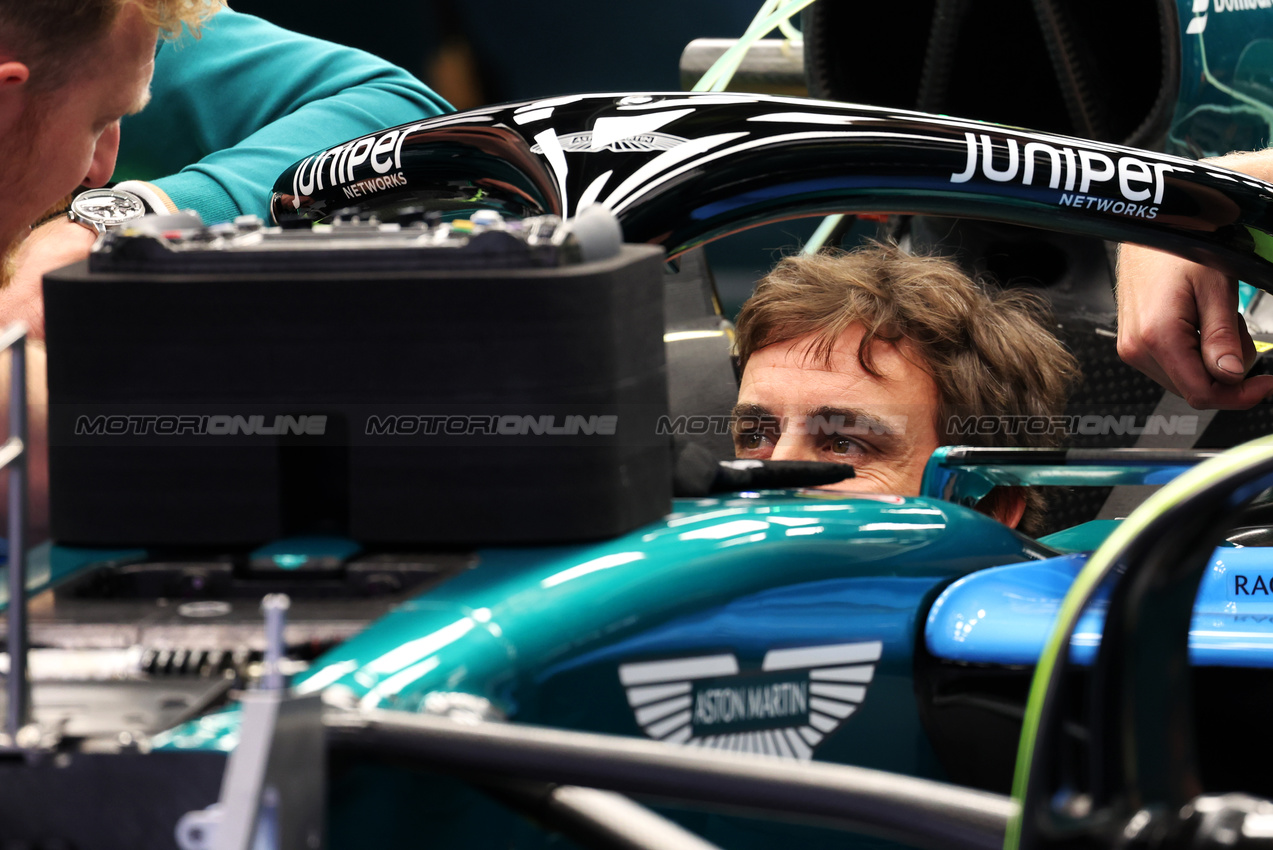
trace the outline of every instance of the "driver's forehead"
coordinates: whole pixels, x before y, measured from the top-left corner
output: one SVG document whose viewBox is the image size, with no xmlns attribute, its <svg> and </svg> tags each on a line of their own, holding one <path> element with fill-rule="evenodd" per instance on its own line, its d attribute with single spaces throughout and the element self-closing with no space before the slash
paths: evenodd
<svg viewBox="0 0 1273 850">
<path fill-rule="evenodd" d="M 898 414 L 922 412 L 929 417 L 938 404 L 938 391 L 933 379 L 919 364 L 913 353 L 885 342 L 877 342 L 871 346 L 872 364 L 879 375 L 874 375 L 863 368 L 857 354 L 864 330 L 855 324 L 838 337 L 828 362 L 812 348 L 813 337 L 803 337 L 767 346 L 757 351 L 748 359 L 740 389 L 739 401 L 760 405 L 776 414 L 803 415 L 814 409 L 847 407 Z"/>
</svg>

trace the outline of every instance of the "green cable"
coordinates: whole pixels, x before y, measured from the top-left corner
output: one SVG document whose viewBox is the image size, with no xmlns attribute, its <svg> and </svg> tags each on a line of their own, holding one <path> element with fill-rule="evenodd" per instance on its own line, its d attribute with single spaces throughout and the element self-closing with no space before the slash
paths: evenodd
<svg viewBox="0 0 1273 850">
<path fill-rule="evenodd" d="M 778 9 L 782 0 L 764 0 L 757 12 L 746 28 L 738 43 L 744 43 L 747 50 L 766 33 L 760 29 L 762 22 Z M 734 64 L 731 68 L 723 53 L 704 76 L 700 83 L 704 90 L 720 90 L 713 87 L 723 78 L 727 84 L 737 70 L 739 63 Z"/>
<path fill-rule="evenodd" d="M 746 41 L 749 47 L 753 42 L 753 33 L 756 33 L 761 22 L 772 13 L 780 0 L 765 0 L 762 4 L 740 38 L 740 42 Z M 691 91 L 709 91 L 718 78 L 726 72 L 725 54 L 722 54 L 693 86 Z M 732 77 L 733 70 L 728 75 Z"/>
<path fill-rule="evenodd" d="M 711 91 L 722 91 L 726 89 L 730 80 L 744 59 L 746 53 L 755 42 L 767 35 L 774 29 L 789 21 L 792 16 L 815 0 L 793 0 L 763 20 L 755 31 L 744 37 L 746 41 L 741 40 L 721 58 L 725 59 L 732 51 L 737 53 L 729 62 L 726 71 L 711 87 Z"/>
<path fill-rule="evenodd" d="M 713 64 L 691 90 L 696 92 L 709 91 L 723 91 L 742 62 L 747 52 L 756 42 L 787 21 L 802 9 L 811 4 L 815 0 L 790 0 L 774 11 L 780 0 L 766 0 L 742 37 Z"/>
<path fill-rule="evenodd" d="M 814 0 L 791 0 L 779 8 L 780 0 L 765 0 L 739 41 L 717 60 L 691 89 L 696 92 L 709 91 L 717 92 L 725 89 L 741 64 L 747 52 L 755 43 L 777 27 L 788 40 L 801 35 L 790 23 L 790 18 Z M 804 248 L 804 253 L 813 254 L 818 252 L 843 219 L 844 215 L 833 215 L 824 219 Z"/>
<path fill-rule="evenodd" d="M 827 240 L 844 219 L 844 214 L 834 214 L 824 218 L 802 250 L 802 254 L 809 255 L 817 254 L 822 248 Z"/>
<path fill-rule="evenodd" d="M 1261 113 L 1267 123 L 1273 124 L 1273 110 L 1264 102 L 1243 93 L 1226 85 L 1216 78 L 1210 71 L 1207 59 L 1203 37 L 1203 33 L 1197 33 L 1203 77 L 1217 89 L 1233 98 L 1254 108 Z"/>
</svg>

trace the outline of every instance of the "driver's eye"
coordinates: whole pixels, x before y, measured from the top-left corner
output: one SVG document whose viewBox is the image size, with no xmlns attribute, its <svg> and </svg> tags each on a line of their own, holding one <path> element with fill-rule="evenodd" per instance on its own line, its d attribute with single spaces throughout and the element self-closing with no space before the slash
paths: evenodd
<svg viewBox="0 0 1273 850">
<path fill-rule="evenodd" d="M 843 437 L 836 437 L 831 439 L 830 447 L 832 452 L 836 454 L 849 454 L 854 450 L 855 444 L 851 439 Z"/>
<path fill-rule="evenodd" d="M 867 447 L 859 440 L 844 435 L 830 435 L 824 445 L 827 453 L 839 459 L 847 460 L 851 459 L 855 462 L 861 462 L 868 453 Z"/>
<path fill-rule="evenodd" d="M 763 445 L 764 439 L 763 433 L 758 431 L 736 433 L 735 442 L 739 448 L 747 450 L 754 450 L 759 448 Z"/>
</svg>

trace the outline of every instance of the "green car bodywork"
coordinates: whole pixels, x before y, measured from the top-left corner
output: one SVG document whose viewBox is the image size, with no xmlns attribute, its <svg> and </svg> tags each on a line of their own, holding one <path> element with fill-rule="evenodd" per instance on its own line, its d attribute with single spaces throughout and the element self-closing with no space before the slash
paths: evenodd
<svg viewBox="0 0 1273 850">
<path fill-rule="evenodd" d="M 834 627 L 841 640 L 880 640 L 884 647 L 868 699 L 847 727 L 859 732 L 827 744 L 829 758 L 931 776 L 936 764 L 922 746 L 916 718 L 901 713 L 892 699 L 882 699 L 878 716 L 870 710 L 877 689 L 894 689 L 909 703 L 912 650 L 929 602 L 950 581 L 979 569 L 1043 556 L 1043 548 L 980 513 L 933 499 L 803 492 L 746 493 L 724 498 L 677 500 L 673 514 L 617 539 L 587 545 L 479 551 L 475 568 L 410 602 L 323 657 L 293 684 L 299 693 L 326 689 L 333 699 L 373 707 L 420 711 L 428 693 L 458 691 L 486 698 L 504 716 L 518 721 L 641 735 L 618 678 L 618 663 L 640 658 L 640 635 L 721 615 L 717 628 L 686 625 L 678 649 L 670 637 L 651 642 L 647 654 L 683 655 L 702 650 L 737 650 L 740 666 L 761 660 L 745 654 L 811 643 Z M 195 722 L 162 735 L 162 746 L 224 748 L 233 724 Z M 763 629 L 742 614 L 749 601 L 781 591 L 788 595 L 786 606 L 771 606 Z M 630 655 L 606 657 L 606 647 L 632 646 Z M 898 736 L 906 727 L 913 746 L 898 746 Z"/>
<path fill-rule="evenodd" d="M 399 607 L 361 634 L 326 654 L 293 683 L 299 693 L 323 690 L 329 703 L 420 711 L 431 693 L 464 693 L 488 699 L 495 712 L 512 721 L 627 735 L 644 735 L 619 675 L 621 665 L 731 655 L 737 659 L 738 675 L 719 680 L 742 694 L 750 682 L 773 686 L 775 675 L 760 669 L 768 652 L 795 647 L 879 643 L 878 657 L 858 707 L 812 748 L 816 758 L 938 778 L 944 775 L 923 729 L 914 693 L 913 660 L 930 602 L 953 580 L 979 569 L 1046 556 L 1046 549 L 978 512 L 939 500 L 805 491 L 772 491 L 676 501 L 673 514 L 617 539 L 580 546 L 480 550 L 473 568 Z M 334 771 L 329 822 L 334 847 L 401 838 L 403 825 L 385 814 L 400 805 L 432 810 L 437 841 L 474 839 L 534 847 L 544 837 L 459 783 L 380 766 L 356 765 Z M 219 711 L 159 735 L 153 743 L 160 748 L 230 751 L 237 741 L 238 711 Z M 750 826 L 730 818 L 695 816 L 689 823 L 734 847 Z M 800 667 L 785 677 L 787 689 L 808 687 L 808 671 Z M 694 720 L 688 728 L 714 731 Z"/>
</svg>

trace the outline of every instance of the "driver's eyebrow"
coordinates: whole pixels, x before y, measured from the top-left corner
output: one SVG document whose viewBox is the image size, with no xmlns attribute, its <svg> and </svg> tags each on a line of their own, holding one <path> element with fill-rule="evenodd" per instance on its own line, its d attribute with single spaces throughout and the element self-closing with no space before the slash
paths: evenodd
<svg viewBox="0 0 1273 850">
<path fill-rule="evenodd" d="M 806 414 L 807 428 L 810 433 L 851 435 L 858 434 L 867 434 L 886 440 L 894 440 L 904 429 L 904 423 L 898 423 L 895 418 L 891 421 L 861 410 L 849 407 L 823 406 L 811 410 Z"/>
<path fill-rule="evenodd" d="M 740 419 L 763 420 L 777 420 L 778 418 L 773 412 L 761 405 L 753 403 L 740 403 L 735 405 L 731 412 L 731 418 L 735 423 Z"/>
</svg>

